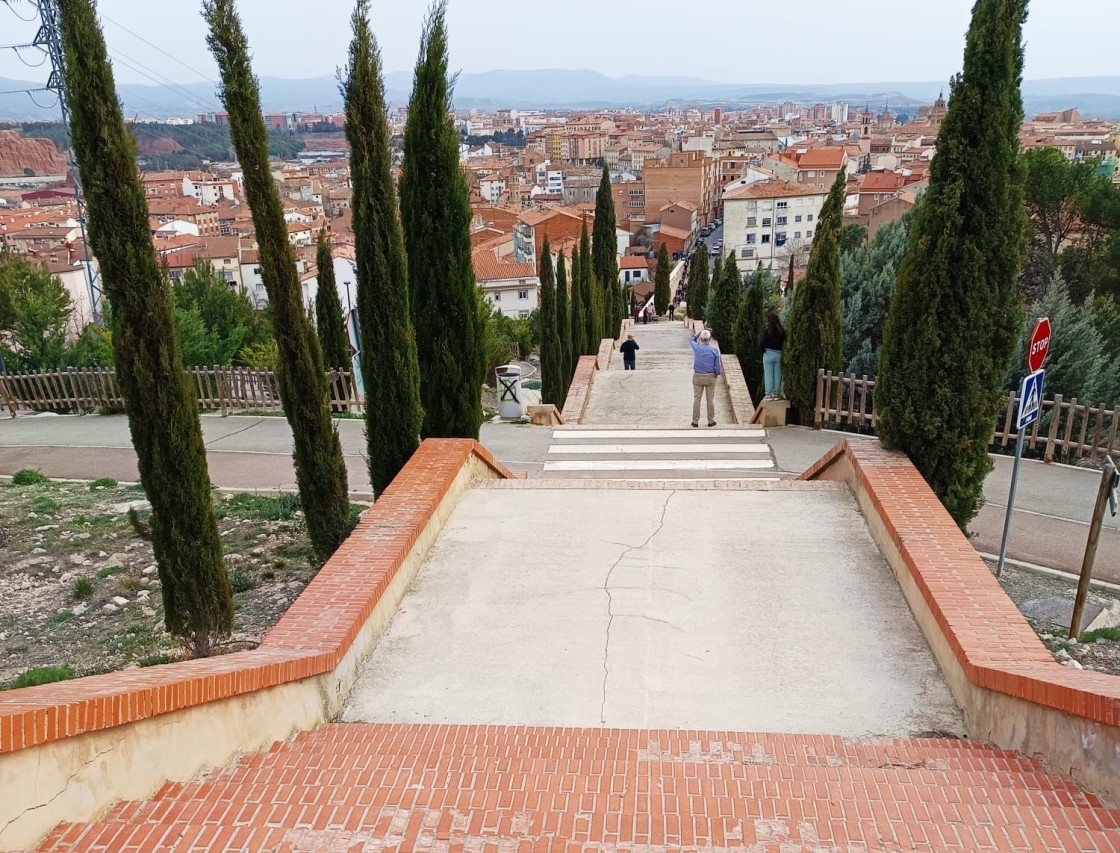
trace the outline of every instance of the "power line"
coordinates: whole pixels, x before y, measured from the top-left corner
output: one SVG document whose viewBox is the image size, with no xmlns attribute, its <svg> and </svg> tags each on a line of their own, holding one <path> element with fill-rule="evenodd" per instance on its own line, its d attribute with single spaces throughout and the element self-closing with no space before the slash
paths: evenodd
<svg viewBox="0 0 1120 853">
<path fill-rule="evenodd" d="M 181 97 L 189 99 L 206 110 L 213 110 L 218 101 L 208 104 L 189 91 L 166 78 L 158 79 L 163 76 L 139 62 L 115 51 L 109 51 L 115 60 L 136 73 L 156 84 Z"/>
<path fill-rule="evenodd" d="M 202 78 L 203 80 L 211 83 L 216 86 L 218 84 L 212 78 L 180 60 L 162 48 L 149 41 L 103 13 L 101 12 L 100 17 L 166 56 L 178 64 Z"/>
</svg>

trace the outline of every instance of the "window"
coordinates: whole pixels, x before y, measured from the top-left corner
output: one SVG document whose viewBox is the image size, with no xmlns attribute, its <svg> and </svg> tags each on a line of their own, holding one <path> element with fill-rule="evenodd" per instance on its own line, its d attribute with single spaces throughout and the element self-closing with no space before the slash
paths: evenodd
<svg viewBox="0 0 1120 853">
<path fill-rule="evenodd" d="M 807 177 L 811 179 L 816 177 L 816 171 L 808 171 L 807 173 Z"/>
<path fill-rule="evenodd" d="M 766 244 L 770 243 L 770 235 L 768 234 L 763 234 L 761 240 L 762 244 Z"/>
<path fill-rule="evenodd" d="M 808 214 L 806 217 L 806 222 L 813 222 L 814 218 L 814 214 Z"/>
<path fill-rule="evenodd" d="M 812 238 L 814 232 L 810 229 L 805 232 L 806 234 L 806 238 Z"/>
<path fill-rule="evenodd" d="M 794 234 L 794 239 L 800 239 L 802 235 L 801 231 L 796 231 Z"/>
<path fill-rule="evenodd" d="M 259 266 L 253 268 L 253 274 L 259 276 L 261 275 L 261 269 Z"/>
<path fill-rule="evenodd" d="M 762 219 L 762 227 L 771 227 L 772 221 L 770 217 L 766 217 Z"/>
<path fill-rule="evenodd" d="M 788 216 L 778 216 L 776 219 L 776 224 L 780 226 L 787 224 Z"/>
<path fill-rule="evenodd" d="M 746 226 L 749 228 L 757 227 L 757 217 L 752 216 L 747 218 Z"/>
<path fill-rule="evenodd" d="M 501 302 L 501 291 L 492 294 L 492 300 L 495 302 Z"/>
<path fill-rule="evenodd" d="M 746 241 L 745 241 L 747 245 L 755 245 L 757 241 L 757 235 L 753 233 L 748 233 L 746 236 Z"/>
<path fill-rule="evenodd" d="M 776 206 L 778 210 L 782 210 L 787 209 L 788 205 L 788 201 L 778 201 Z"/>
<path fill-rule="evenodd" d="M 520 319 L 526 319 L 530 316 L 530 312 L 522 310 L 517 313 Z"/>
<path fill-rule="evenodd" d="M 518 300 L 528 300 L 529 296 L 527 290 L 518 290 Z"/>
<path fill-rule="evenodd" d="M 799 223 L 802 222 L 802 215 L 796 215 L 795 218 L 795 223 Z"/>
<path fill-rule="evenodd" d="M 750 248 L 743 248 L 741 251 L 741 258 L 754 258 L 754 249 Z"/>
<path fill-rule="evenodd" d="M 782 246 L 786 242 L 787 238 L 786 232 L 777 232 L 775 235 L 775 244 L 778 246 Z"/>
</svg>

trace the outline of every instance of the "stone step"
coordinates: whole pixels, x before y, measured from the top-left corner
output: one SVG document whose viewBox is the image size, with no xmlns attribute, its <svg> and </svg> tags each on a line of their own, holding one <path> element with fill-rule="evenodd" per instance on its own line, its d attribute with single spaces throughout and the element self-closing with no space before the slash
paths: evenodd
<svg viewBox="0 0 1120 853">
<path fill-rule="evenodd" d="M 546 462 L 543 467 L 544 473 L 557 472 L 610 472 L 633 471 L 649 472 L 656 471 L 698 472 L 705 471 L 711 472 L 718 471 L 723 472 L 749 470 L 771 470 L 775 467 L 771 459 L 720 459 L 633 459 L 573 460 Z"/>
<path fill-rule="evenodd" d="M 120 804 L 98 823 L 59 825 L 39 851 L 301 851 L 571 849 L 833 850 L 1015 851 L 1120 849 L 1120 813 L 1024 757 L 966 741 L 934 739 L 845 739 L 832 736 L 533 727 L 331 724 L 186 784 L 167 784 L 149 801 Z"/>
<path fill-rule="evenodd" d="M 617 428 L 603 429 L 599 428 L 581 429 L 570 428 L 553 430 L 552 436 L 554 441 L 585 442 L 606 440 L 615 441 L 684 440 L 692 441 L 703 440 L 734 439 L 740 441 L 766 438 L 767 430 L 759 428 L 696 428 L 687 427 L 679 429 L 661 429 Z"/>
<path fill-rule="evenodd" d="M 547 452 L 551 455 L 648 455 L 653 456 L 691 454 L 769 454 L 771 448 L 766 443 L 686 443 L 670 444 L 582 443 L 571 445 L 552 445 Z"/>
</svg>

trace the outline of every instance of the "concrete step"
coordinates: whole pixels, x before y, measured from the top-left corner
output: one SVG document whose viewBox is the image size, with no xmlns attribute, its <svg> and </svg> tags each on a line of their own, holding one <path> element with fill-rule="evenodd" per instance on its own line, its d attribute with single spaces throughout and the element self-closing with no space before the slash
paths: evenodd
<svg viewBox="0 0 1120 853">
<path fill-rule="evenodd" d="M 59 825 L 39 851 L 295 851 L 572 849 L 841 850 L 1120 850 L 1120 813 L 1027 758 L 967 741 L 932 739 L 849 739 L 819 735 L 776 735 L 722 732 L 533 727 L 331 724 L 186 784 L 167 784 L 150 801 L 122 803 L 97 823 Z"/>
</svg>

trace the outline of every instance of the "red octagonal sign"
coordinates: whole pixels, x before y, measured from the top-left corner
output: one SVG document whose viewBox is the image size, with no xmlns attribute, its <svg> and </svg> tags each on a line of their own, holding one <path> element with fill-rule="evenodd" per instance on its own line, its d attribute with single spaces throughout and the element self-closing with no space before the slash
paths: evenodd
<svg viewBox="0 0 1120 853">
<path fill-rule="evenodd" d="M 1032 373 L 1041 369 L 1047 355 L 1051 336 L 1051 325 L 1048 317 L 1043 317 L 1037 320 L 1029 339 L 1027 350 L 1027 362 L 1028 370 Z"/>
</svg>

